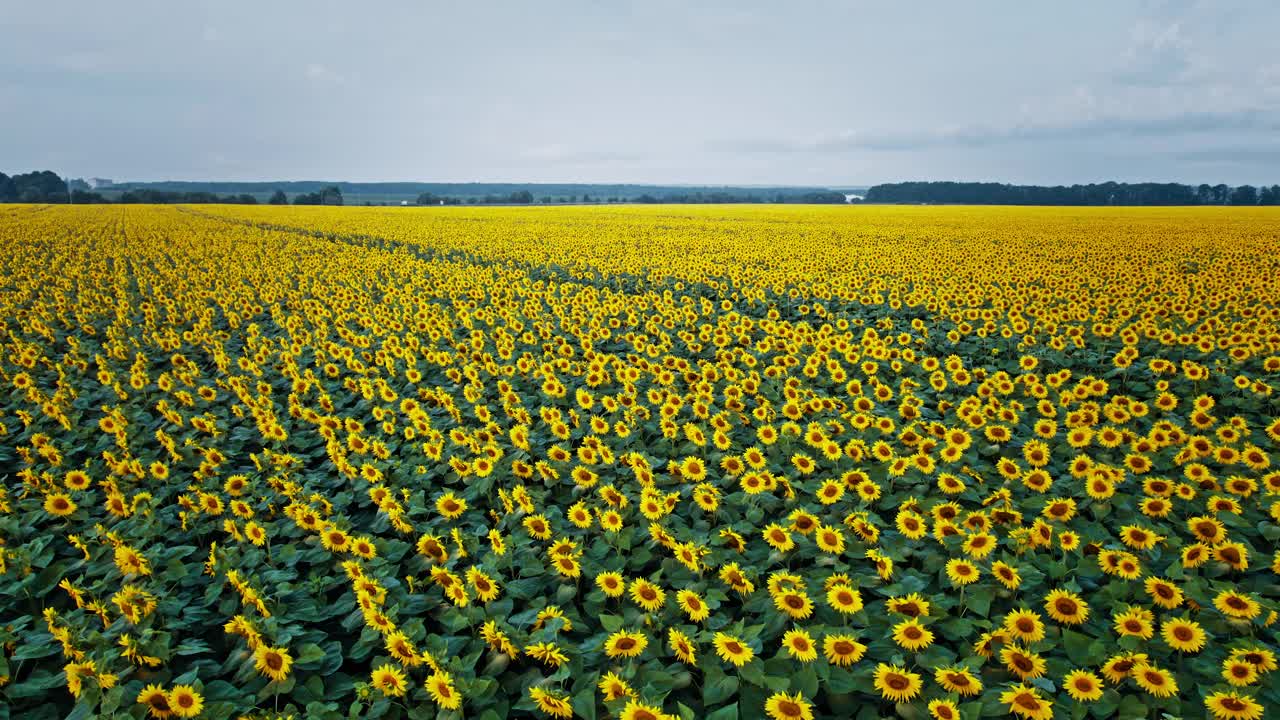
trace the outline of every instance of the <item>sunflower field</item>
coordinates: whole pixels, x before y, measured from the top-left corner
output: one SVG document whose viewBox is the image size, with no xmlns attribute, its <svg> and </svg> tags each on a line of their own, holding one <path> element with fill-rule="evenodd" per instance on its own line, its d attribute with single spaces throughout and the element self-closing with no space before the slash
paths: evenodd
<svg viewBox="0 0 1280 720">
<path fill-rule="evenodd" d="M 354 208 L 0 205 L 0 718 L 565 718 L 633 720 L 875 718 L 1205 718 L 1247 720 L 1280 716 L 1280 395 L 1280 216 L 1273 209 L 816 207 Z"/>
</svg>

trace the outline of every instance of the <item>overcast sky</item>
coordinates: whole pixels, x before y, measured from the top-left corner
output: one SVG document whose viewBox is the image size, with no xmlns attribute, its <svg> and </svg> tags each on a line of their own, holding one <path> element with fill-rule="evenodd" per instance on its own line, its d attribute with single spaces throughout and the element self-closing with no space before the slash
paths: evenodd
<svg viewBox="0 0 1280 720">
<path fill-rule="evenodd" d="M 1111 179 L 1270 184 L 1280 180 L 1280 2 L 863 2 L 628 0 L 516 2 L 138 1 L 7 3 L 0 14 L 0 171 L 51 169 L 63 174 L 131 180 L 273 180 L 278 179 L 709 183 L 854 185 L 908 179 L 996 180 L 1031 183 L 1072 183 Z"/>
</svg>

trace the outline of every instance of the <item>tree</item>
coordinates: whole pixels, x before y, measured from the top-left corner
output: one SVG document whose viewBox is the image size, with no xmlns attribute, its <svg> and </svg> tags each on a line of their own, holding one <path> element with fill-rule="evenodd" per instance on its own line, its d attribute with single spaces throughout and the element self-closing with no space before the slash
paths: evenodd
<svg viewBox="0 0 1280 720">
<path fill-rule="evenodd" d="M 1265 187 L 1260 191 L 1259 202 L 1260 205 L 1275 206 L 1280 204 L 1280 185 L 1273 185 L 1269 188 Z"/>
<path fill-rule="evenodd" d="M 100 193 L 77 189 L 73 189 L 72 194 L 72 199 L 75 204 L 107 204 L 108 202 Z"/>
<path fill-rule="evenodd" d="M 508 199 L 511 204 L 528 204 L 533 202 L 533 196 L 531 192 L 527 190 L 512 192 Z"/>
<path fill-rule="evenodd" d="M 1258 202 L 1258 193 L 1256 188 L 1250 185 L 1245 185 L 1235 188 L 1230 194 L 1230 205 L 1256 205 Z"/>
<path fill-rule="evenodd" d="M 288 205 L 288 200 L 286 194 L 281 190 L 277 189 L 270 197 L 267 204 L 274 205 Z"/>
<path fill-rule="evenodd" d="M 295 196 L 294 205 L 344 205 L 343 198 L 340 189 L 336 186 L 329 186 L 313 193 L 303 193 Z"/>
<path fill-rule="evenodd" d="M 18 198 L 18 193 L 15 185 L 12 179 L 4 173 L 0 172 L 0 202 L 15 202 Z"/>
<path fill-rule="evenodd" d="M 68 199 L 67 184 L 55 173 L 46 170 L 16 175 L 12 177 L 18 200 L 22 202 L 33 203 L 66 203 Z"/>
<path fill-rule="evenodd" d="M 1023 186 L 994 183 L 924 182 L 905 182 L 878 185 L 871 188 L 865 198 L 866 202 L 893 203 L 945 203 L 968 204 L 1121 206 L 1128 205 L 1184 205 L 1240 203 L 1249 204 L 1250 199 L 1256 199 L 1256 189 L 1242 190 L 1238 198 L 1227 185 L 1210 186 L 1206 184 L 1195 187 L 1174 183 L 1126 183 L 1108 182 L 1084 185 L 1060 186 Z M 823 191 L 809 191 L 797 196 L 787 195 L 787 201 L 822 202 Z M 838 202 L 832 196 L 829 202 Z"/>
</svg>

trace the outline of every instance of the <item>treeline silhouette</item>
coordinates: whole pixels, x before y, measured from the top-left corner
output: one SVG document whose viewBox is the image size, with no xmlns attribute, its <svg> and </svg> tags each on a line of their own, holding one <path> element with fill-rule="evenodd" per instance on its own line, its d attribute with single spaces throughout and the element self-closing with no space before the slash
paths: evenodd
<svg viewBox="0 0 1280 720">
<path fill-rule="evenodd" d="M 865 201 L 872 203 L 1039 205 L 1088 206 L 1275 205 L 1280 205 L 1280 185 L 1259 188 L 1249 185 L 1236 186 L 1203 184 L 1196 186 L 1174 183 L 1126 183 L 1110 182 L 1084 185 L 1058 186 L 1038 186 L 975 182 L 902 182 L 877 185 L 869 188 Z"/>
<path fill-rule="evenodd" d="M 536 199 L 532 193 L 526 190 L 513 192 L 508 195 L 489 194 L 470 198 L 426 192 L 419 195 L 415 204 L 422 205 L 502 204 L 507 205 L 532 204 L 599 204 L 622 203 L 657 204 L 739 204 L 744 203 L 763 204 L 770 203 L 841 204 L 846 202 L 846 196 L 841 192 L 822 190 L 782 193 L 715 191 L 698 191 L 656 194 L 646 193 L 630 196 L 594 196 L 590 194 L 557 196 L 545 195 Z"/>
</svg>

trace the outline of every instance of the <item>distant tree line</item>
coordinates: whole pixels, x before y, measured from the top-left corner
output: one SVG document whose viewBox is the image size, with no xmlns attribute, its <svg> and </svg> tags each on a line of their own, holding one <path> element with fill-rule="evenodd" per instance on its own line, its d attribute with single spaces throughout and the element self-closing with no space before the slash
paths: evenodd
<svg viewBox="0 0 1280 720">
<path fill-rule="evenodd" d="M 327 186 L 315 192 L 309 193 L 303 193 L 295 196 L 293 204 L 298 205 L 333 205 L 340 206 L 344 204 L 342 192 L 337 186 Z M 268 202 L 272 204 L 284 204 L 288 201 L 282 191 L 276 190 Z"/>
<path fill-rule="evenodd" d="M 45 170 L 10 176 L 0 171 L 0 203 L 13 203 L 64 204 L 69 201 L 76 204 L 104 204 L 114 202 L 125 204 L 258 204 L 258 197 L 248 192 L 224 194 L 198 189 L 164 189 L 156 187 L 126 187 L 112 199 L 102 193 L 93 191 L 83 179 L 65 180 L 52 171 Z M 292 202 L 297 205 L 344 205 L 342 191 L 337 185 L 319 188 L 314 192 L 297 194 Z M 286 205 L 290 202 L 284 191 L 277 188 L 266 202 L 273 205 Z"/>
<path fill-rule="evenodd" d="M 1249 185 L 1232 187 L 1224 184 L 1195 186 L 1173 183 L 1107 183 L 1065 186 L 1034 186 L 970 182 L 904 182 L 876 185 L 867 190 L 866 203 L 914 203 L 1090 206 L 1123 205 L 1173 206 L 1178 205 L 1280 205 L 1280 185 L 1259 188 Z"/>
<path fill-rule="evenodd" d="M 0 172 L 0 202 L 49 203 L 68 203 L 68 184 L 56 174 L 51 171 L 36 171 L 12 176 Z"/>
<path fill-rule="evenodd" d="M 589 194 L 556 197 L 547 195 L 536 201 L 542 204 L 569 204 L 573 203 L 594 204 L 602 203 L 681 204 L 788 203 L 844 204 L 847 198 L 841 192 L 818 190 L 808 192 L 776 193 L 772 195 L 765 193 L 739 193 L 719 191 L 695 191 L 676 193 L 666 193 L 659 195 L 647 193 L 629 197 L 622 196 L 594 197 Z M 506 205 L 533 204 L 535 199 L 532 193 L 526 190 L 504 195 L 489 194 L 481 197 L 464 198 L 427 192 L 420 194 L 415 202 L 419 205 L 501 204 Z"/>
<path fill-rule="evenodd" d="M 203 192 L 177 192 L 147 189 L 138 189 L 123 192 L 119 197 L 118 202 L 124 204 L 258 204 L 256 197 L 248 194 L 230 195 L 220 196 L 213 193 Z M 107 202 L 101 199 L 97 202 Z M 94 194 L 102 198 L 100 194 Z"/>
</svg>

